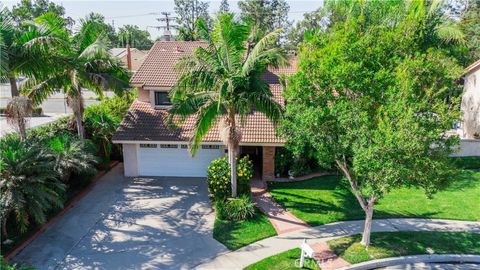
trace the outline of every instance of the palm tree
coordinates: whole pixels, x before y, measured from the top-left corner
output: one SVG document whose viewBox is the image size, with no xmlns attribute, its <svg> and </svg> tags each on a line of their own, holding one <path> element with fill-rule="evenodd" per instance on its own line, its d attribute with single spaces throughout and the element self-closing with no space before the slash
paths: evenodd
<svg viewBox="0 0 480 270">
<path fill-rule="evenodd" d="M 31 78 L 42 76 L 49 72 L 54 61 L 50 53 L 55 47 L 65 45 L 63 39 L 55 34 L 60 33 L 59 29 L 64 25 L 54 24 L 51 22 L 58 16 L 52 13 L 46 13 L 38 18 L 33 22 L 26 22 L 20 26 L 14 24 L 7 9 L 2 9 L 0 12 L 0 49 L 1 54 L 0 65 L 0 75 L 2 80 L 8 80 L 10 84 L 12 97 L 19 96 L 19 91 L 17 83 L 17 76 L 22 75 Z"/>
<path fill-rule="evenodd" d="M 7 121 L 9 124 L 16 128 L 19 133 L 22 140 L 25 140 L 27 135 L 26 136 L 27 122 L 27 117 L 31 116 L 33 109 L 32 104 L 29 99 L 23 96 L 14 96 L 8 104 L 6 109 Z"/>
<path fill-rule="evenodd" d="M 59 51 L 58 56 L 60 69 L 45 79 L 41 80 L 35 80 L 28 83 L 29 92 L 28 96 L 32 99 L 35 104 L 39 104 L 50 95 L 56 92 L 63 91 L 67 97 L 67 102 L 74 114 L 77 127 L 78 135 L 82 138 L 86 137 L 83 124 L 83 116 L 84 108 L 82 91 L 86 88 L 94 92 L 101 97 L 103 96 L 103 90 L 112 89 L 120 95 L 129 82 L 129 74 L 127 70 L 123 68 L 119 60 L 112 58 L 108 53 L 108 39 L 101 31 L 97 22 L 90 20 L 84 20 L 79 32 L 70 40 L 70 46 L 64 50 Z"/>
<path fill-rule="evenodd" d="M 25 231 L 32 220 L 39 224 L 45 222 L 47 212 L 54 207 L 62 207 L 63 202 L 60 195 L 64 192 L 65 187 L 52 170 L 53 167 L 52 160 L 44 150 L 36 144 L 28 143 L 19 140 L 13 136 L 9 136 L 2 144 L 0 148 L 0 217 L 2 221 L 2 233 L 5 238 L 9 237 L 6 226 L 8 218 L 13 214 L 21 231 Z"/>
<path fill-rule="evenodd" d="M 96 163 L 97 158 L 86 149 L 84 141 L 75 140 L 66 134 L 62 134 L 46 141 L 45 143 L 54 159 L 54 169 L 58 174 L 63 182 L 67 182 L 72 173 L 83 174 L 95 173 L 96 171 L 93 165 Z"/>
<path fill-rule="evenodd" d="M 246 116 L 251 113 L 252 108 L 263 113 L 275 124 L 280 120 L 282 113 L 282 107 L 274 99 L 267 83 L 263 81 L 260 77 L 269 65 L 277 66 L 286 62 L 285 58 L 280 49 L 273 46 L 282 30 L 277 30 L 266 35 L 251 50 L 247 44 L 250 32 L 250 25 L 236 21 L 232 13 L 222 13 L 215 19 L 213 31 L 209 33 L 207 28 L 203 22 L 198 23 L 199 31 L 207 40 L 208 46 L 198 48 L 191 57 L 184 58 L 178 63 L 179 79 L 171 94 L 172 106 L 170 110 L 171 120 L 176 116 L 185 119 L 193 114 L 196 119 L 195 128 L 191 138 L 191 149 L 192 155 L 196 154 L 200 143 L 209 130 L 218 122 L 222 140 L 227 146 L 231 172 L 232 196 L 237 197 L 236 162 L 236 153 L 241 137 L 241 131 L 238 126 L 238 122 L 246 121 Z"/>
</svg>

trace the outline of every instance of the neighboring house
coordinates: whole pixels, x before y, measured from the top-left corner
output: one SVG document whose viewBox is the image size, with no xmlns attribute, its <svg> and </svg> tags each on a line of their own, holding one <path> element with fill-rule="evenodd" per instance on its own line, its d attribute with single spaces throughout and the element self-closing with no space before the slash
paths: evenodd
<svg viewBox="0 0 480 270">
<path fill-rule="evenodd" d="M 135 73 L 139 68 L 145 59 L 148 54 L 148 51 L 138 50 L 140 49 L 134 48 L 130 48 L 131 60 L 131 66 L 130 71 L 131 69 Z M 125 67 L 128 67 L 128 52 L 127 48 L 113 48 L 109 50 L 109 54 L 112 56 L 117 58 L 121 60 Z"/>
<path fill-rule="evenodd" d="M 203 141 L 195 157 L 191 157 L 188 148 L 190 136 L 193 129 L 194 117 L 190 117 L 179 127 L 172 128 L 167 124 L 168 109 L 170 104 L 168 93 L 177 81 L 175 66 L 179 59 L 190 54 L 199 46 L 207 46 L 202 42 L 159 41 L 155 43 L 144 62 L 132 78 L 131 83 L 137 90 L 137 99 L 133 103 L 113 137 L 113 142 L 123 145 L 124 168 L 126 176 L 164 176 L 205 177 L 208 166 L 212 160 L 225 155 L 226 147 L 222 144 L 217 127 L 212 128 Z M 274 179 L 274 161 L 275 149 L 284 145 L 284 140 L 276 136 L 275 128 L 271 122 L 261 113 L 253 111 L 246 119 L 245 125 L 241 126 L 242 134 L 242 139 L 240 143 L 240 155 L 248 154 L 253 161 L 256 171 L 264 179 Z M 295 69 L 295 62 L 290 67 L 270 70 L 263 75 L 264 80 L 268 82 L 274 96 L 278 102 L 283 103 L 283 99 L 281 95 L 281 87 L 278 76 L 292 74 Z"/>
<path fill-rule="evenodd" d="M 462 97 L 461 109 L 462 117 L 461 127 L 456 131 L 460 136 L 460 143 L 459 150 L 451 156 L 480 156 L 480 60 L 479 60 L 467 67 L 463 78 L 464 80 L 464 89 Z"/>
<path fill-rule="evenodd" d="M 467 68 L 464 77 L 464 92 L 463 92 L 461 108 L 462 114 L 462 125 L 463 137 L 467 139 L 480 139 L 480 59 Z"/>
</svg>

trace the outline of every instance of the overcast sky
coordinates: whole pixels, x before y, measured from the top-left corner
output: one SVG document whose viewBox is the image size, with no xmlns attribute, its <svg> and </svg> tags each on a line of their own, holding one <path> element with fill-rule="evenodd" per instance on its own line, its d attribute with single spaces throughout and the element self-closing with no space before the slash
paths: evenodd
<svg viewBox="0 0 480 270">
<path fill-rule="evenodd" d="M 105 16 L 108 23 L 114 23 L 116 28 L 120 27 L 126 24 L 132 24 L 137 25 L 142 29 L 147 29 L 153 38 L 160 36 L 162 32 L 151 27 L 161 25 L 156 19 L 159 17 L 160 12 L 172 12 L 173 16 L 174 0 L 145 0 L 141 1 L 111 0 L 85 0 L 81 1 L 75 0 L 68 0 L 58 1 L 56 0 L 52 2 L 58 3 L 64 6 L 66 11 L 66 15 L 71 17 L 76 21 L 91 12 L 101 13 Z M 322 0 L 287 0 L 290 6 L 289 19 L 294 21 L 303 18 L 303 13 L 315 10 L 322 5 Z M 209 13 L 215 13 L 218 9 L 221 0 L 215 0 L 213 1 L 208 1 L 210 4 Z M 10 8 L 16 3 L 21 1 L 2 0 L 1 3 Z M 237 1 L 229 0 L 230 8 L 233 12 L 238 11 L 237 5 Z"/>
</svg>

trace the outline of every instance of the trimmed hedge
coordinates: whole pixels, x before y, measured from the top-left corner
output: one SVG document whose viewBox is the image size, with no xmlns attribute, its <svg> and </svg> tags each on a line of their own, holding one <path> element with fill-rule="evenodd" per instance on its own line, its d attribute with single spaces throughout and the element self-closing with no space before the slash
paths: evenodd
<svg viewBox="0 0 480 270">
<path fill-rule="evenodd" d="M 218 159 L 213 160 L 209 166 L 207 172 L 208 190 L 211 196 L 216 200 L 220 199 L 224 200 L 231 196 L 230 167 L 226 156 Z M 237 183 L 238 193 L 240 194 L 249 193 L 249 184 L 251 179 L 253 175 L 253 165 L 251 160 L 246 156 L 237 160 Z"/>
</svg>

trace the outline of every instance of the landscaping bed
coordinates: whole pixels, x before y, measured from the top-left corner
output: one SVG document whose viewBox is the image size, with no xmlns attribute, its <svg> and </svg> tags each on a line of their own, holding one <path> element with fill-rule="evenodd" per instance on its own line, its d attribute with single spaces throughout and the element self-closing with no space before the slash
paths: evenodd
<svg viewBox="0 0 480 270">
<path fill-rule="evenodd" d="M 380 232 L 378 233 L 372 233 L 371 244 L 367 251 L 360 243 L 361 235 L 357 235 L 330 240 L 327 243 L 336 254 L 351 264 L 385 258 L 412 255 L 435 254 L 480 254 L 480 234 L 459 232 Z M 294 262 L 300 258 L 300 249 L 296 248 L 264 259 L 245 268 L 249 270 L 260 269 L 297 269 Z M 311 267 L 311 263 L 307 263 L 307 266 Z"/>
<path fill-rule="evenodd" d="M 435 194 L 432 199 L 427 198 L 422 190 L 414 188 L 404 188 L 392 191 L 385 197 L 381 199 L 375 207 L 374 218 L 412 217 L 421 218 L 437 218 L 476 221 L 480 220 L 480 212 L 477 208 L 480 204 L 480 171 L 463 170 L 449 188 Z M 347 181 L 340 176 L 323 176 L 300 182 L 283 183 L 269 182 L 269 190 L 275 200 L 299 218 L 311 225 L 315 226 L 343 220 L 364 220 L 364 214 L 355 198 L 351 192 Z"/>
</svg>

